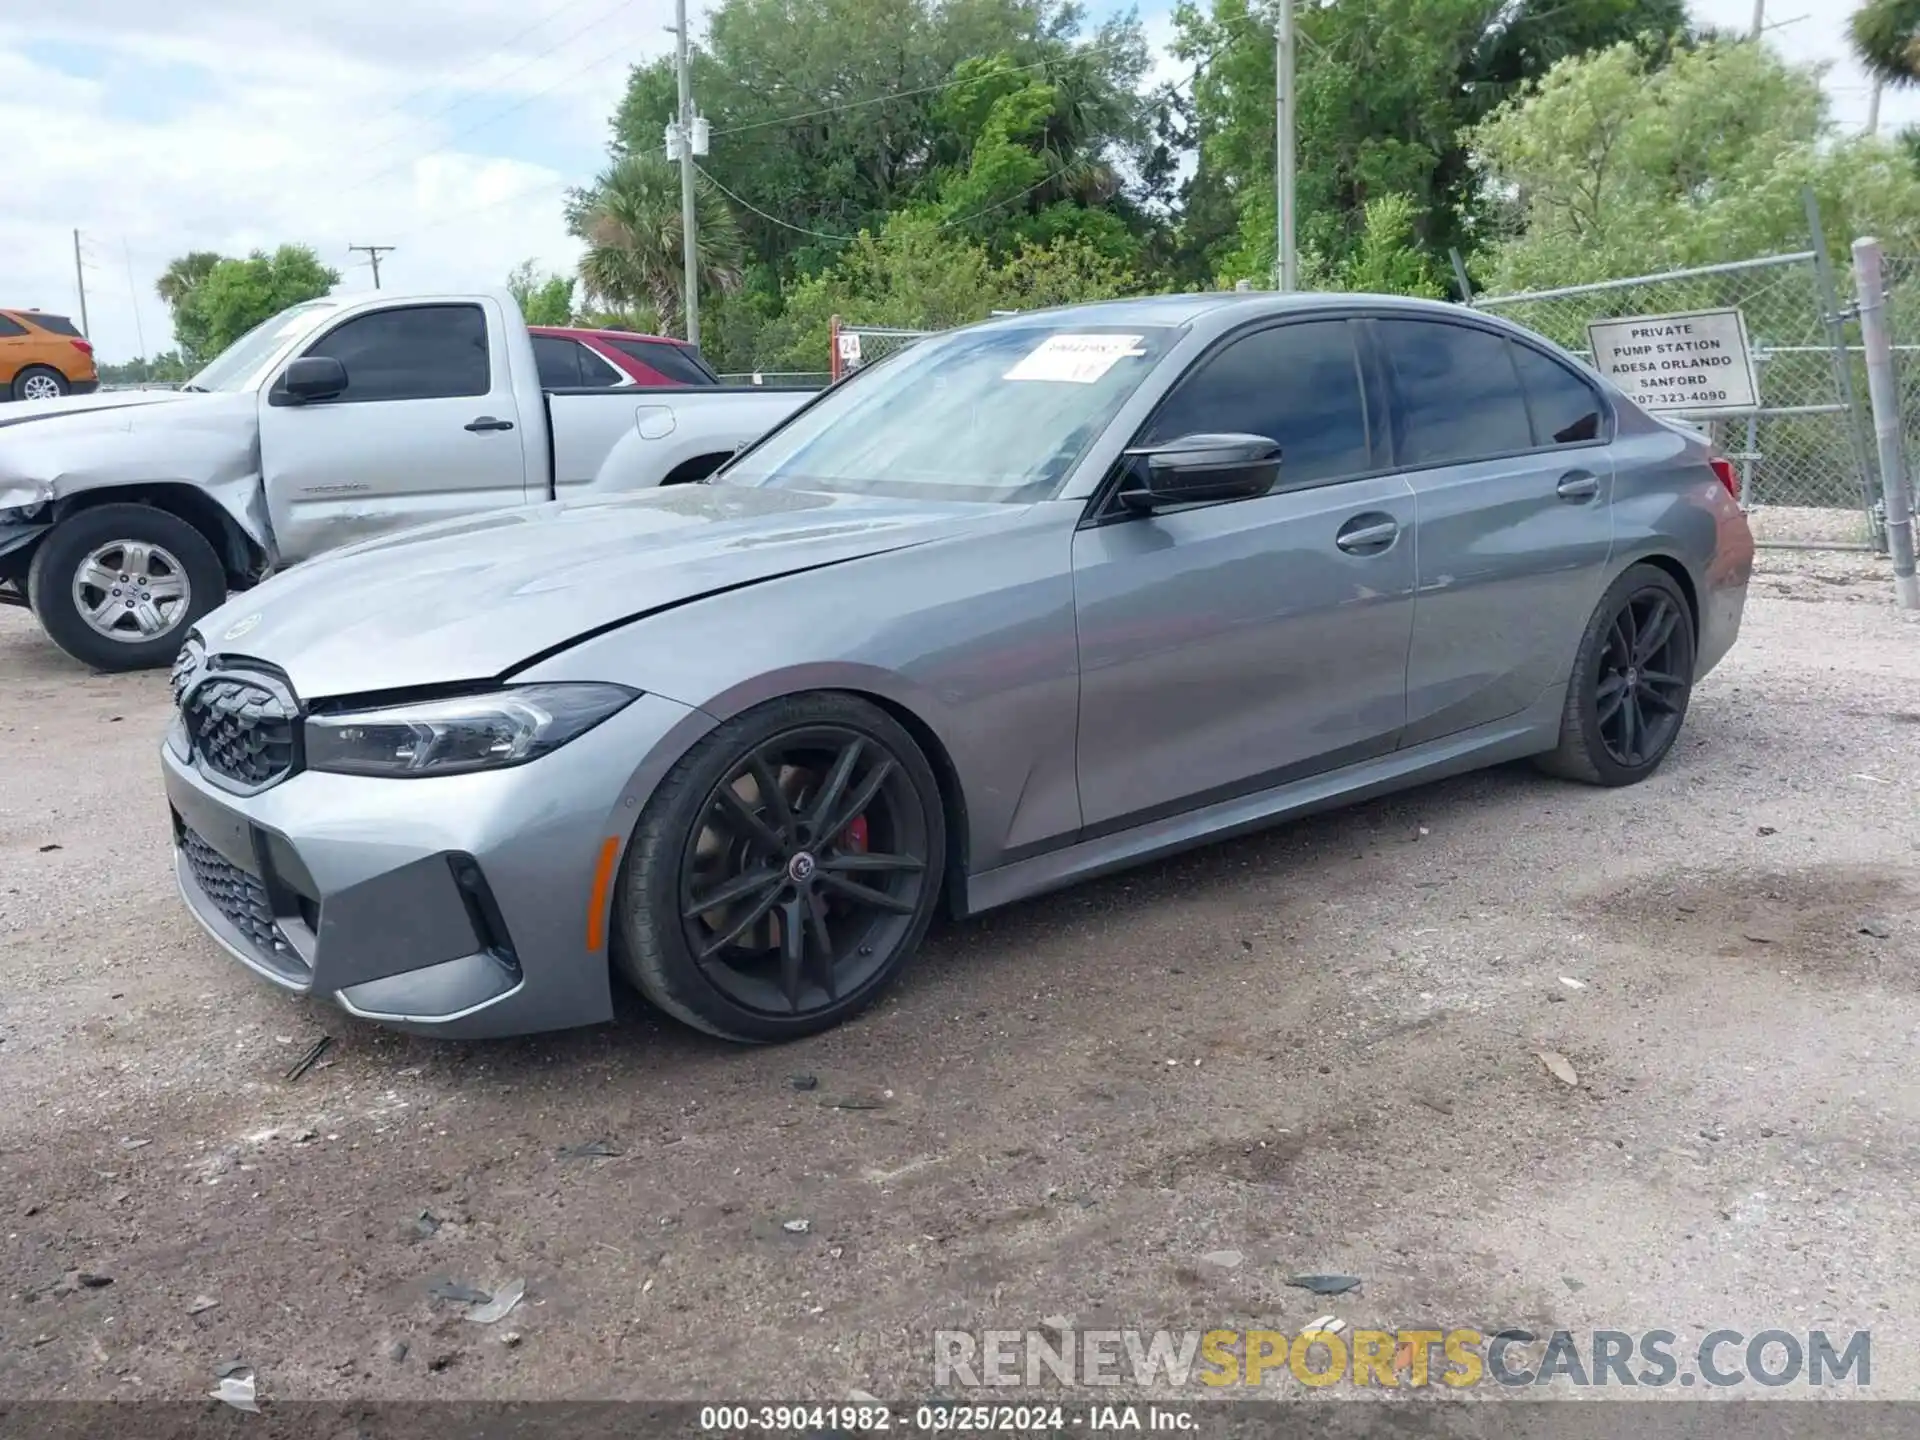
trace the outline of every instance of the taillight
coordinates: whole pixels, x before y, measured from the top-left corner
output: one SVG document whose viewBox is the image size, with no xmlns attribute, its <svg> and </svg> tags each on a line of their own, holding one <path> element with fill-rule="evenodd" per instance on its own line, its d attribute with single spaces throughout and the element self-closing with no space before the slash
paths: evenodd
<svg viewBox="0 0 1920 1440">
<path fill-rule="evenodd" d="M 69 342 L 82 353 L 90 357 L 94 354 L 94 348 L 90 342 L 84 339 L 73 339 Z"/>
<path fill-rule="evenodd" d="M 1732 462 L 1725 458 L 1714 456 L 1709 459 L 1709 463 L 1716 476 L 1731 496 L 1737 499 L 1739 491 L 1738 479 Z"/>
</svg>

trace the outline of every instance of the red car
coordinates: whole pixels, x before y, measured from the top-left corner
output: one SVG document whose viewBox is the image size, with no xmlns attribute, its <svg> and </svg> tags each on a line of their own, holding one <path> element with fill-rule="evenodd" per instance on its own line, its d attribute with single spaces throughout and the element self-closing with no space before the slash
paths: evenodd
<svg viewBox="0 0 1920 1440">
<path fill-rule="evenodd" d="M 595 389 L 633 387 L 715 386 L 722 383 L 693 346 L 680 339 L 620 331 L 564 327 L 529 326 L 542 389 Z"/>
</svg>

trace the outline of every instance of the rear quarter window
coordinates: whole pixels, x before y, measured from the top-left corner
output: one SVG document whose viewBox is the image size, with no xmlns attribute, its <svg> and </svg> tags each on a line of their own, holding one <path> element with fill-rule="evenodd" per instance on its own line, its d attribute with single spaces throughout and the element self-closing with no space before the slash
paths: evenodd
<svg viewBox="0 0 1920 1440">
<path fill-rule="evenodd" d="M 71 338 L 82 338 L 80 330 L 67 317 L 38 313 L 30 313 L 25 317 L 33 326 L 51 333 Z"/>
<path fill-rule="evenodd" d="M 1524 343 L 1515 340 L 1509 343 L 1531 417 L 1534 444 L 1542 448 L 1589 443 L 1605 438 L 1607 414 L 1601 395 L 1591 384 L 1566 365 Z"/>
<path fill-rule="evenodd" d="M 718 384 L 718 378 L 695 353 L 685 347 L 657 341 L 631 340 L 604 336 L 604 343 L 648 367 L 675 384 L 710 386 Z"/>
</svg>

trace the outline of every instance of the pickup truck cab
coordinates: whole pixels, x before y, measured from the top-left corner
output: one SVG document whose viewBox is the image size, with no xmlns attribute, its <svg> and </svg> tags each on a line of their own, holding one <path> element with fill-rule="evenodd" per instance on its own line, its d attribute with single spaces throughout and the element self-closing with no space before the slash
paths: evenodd
<svg viewBox="0 0 1920 1440">
<path fill-rule="evenodd" d="M 292 306 L 244 335 L 177 392 L 125 392 L 24 402 L 0 411 L 0 603 L 27 604 L 60 648 L 99 670 L 123 670 L 168 665 L 192 621 L 279 568 L 417 524 L 702 479 L 805 402 L 809 391 L 719 386 L 543 388 L 530 334 L 511 295 L 503 291 L 452 295 L 331 296 Z"/>
</svg>

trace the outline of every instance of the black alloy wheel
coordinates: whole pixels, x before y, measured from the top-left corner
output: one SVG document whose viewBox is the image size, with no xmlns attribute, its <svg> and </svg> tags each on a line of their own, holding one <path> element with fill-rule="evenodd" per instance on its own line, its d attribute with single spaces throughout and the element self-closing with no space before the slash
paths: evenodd
<svg viewBox="0 0 1920 1440">
<path fill-rule="evenodd" d="M 1672 576 L 1659 566 L 1643 563 L 1630 567 L 1609 588 L 1589 622 L 1576 655 L 1565 705 L 1558 748 L 1539 762 L 1550 772 L 1596 785 L 1623 786 L 1643 779 L 1659 767 L 1678 737 L 1688 710 L 1696 657 L 1695 618 L 1686 596 Z"/>
<path fill-rule="evenodd" d="M 1616 613 L 1601 655 L 1600 673 L 1595 685 L 1595 720 L 1608 755 L 1622 767 L 1637 767 L 1665 753 L 1677 734 L 1684 714 L 1691 664 L 1691 645 L 1678 633 L 1691 622 L 1660 586 L 1651 586 L 1629 597 Z"/>
<path fill-rule="evenodd" d="M 775 1040 L 828 1029 L 870 1002 L 916 950 L 937 900 L 945 851 L 942 806 L 930 767 L 910 736 L 884 712 L 853 697 L 823 694 L 772 703 L 735 718 L 694 747 L 657 791 L 637 830 L 622 888 L 620 932 L 626 967 L 644 994 L 672 1014 L 729 1039 Z"/>
</svg>

